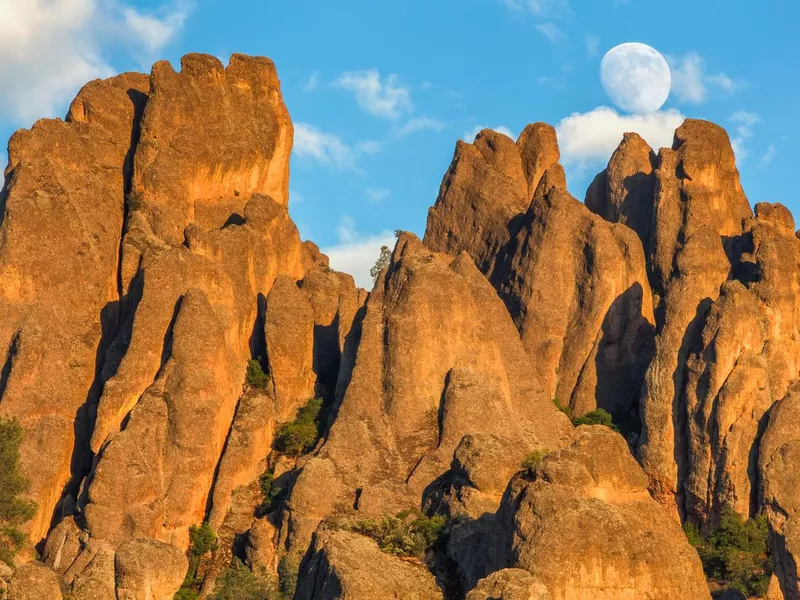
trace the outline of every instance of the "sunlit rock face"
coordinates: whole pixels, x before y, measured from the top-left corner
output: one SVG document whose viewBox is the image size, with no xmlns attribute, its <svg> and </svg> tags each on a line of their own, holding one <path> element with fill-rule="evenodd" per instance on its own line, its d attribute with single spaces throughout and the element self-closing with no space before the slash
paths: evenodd
<svg viewBox="0 0 800 600">
<path fill-rule="evenodd" d="M 655 152 L 636 134 L 627 134 L 581 203 L 568 193 L 554 128 L 540 122 L 527 127 L 516 141 L 487 129 L 470 144 L 460 142 L 429 217 L 424 241 L 404 232 L 369 295 L 346 274 L 334 272 L 316 245 L 302 241 L 286 210 L 293 128 L 270 60 L 234 54 L 227 68 L 210 55 L 184 56 L 179 71 L 160 61 L 148 75 L 126 74 L 84 86 L 64 121 L 46 120 L 13 135 L 0 203 L 0 337 L 5 353 L 0 375 L 0 415 L 18 418 L 24 433 L 19 463 L 37 507 L 16 569 L 0 565 L 0 582 L 13 598 L 171 599 L 186 580 L 208 598 L 235 556 L 254 571 L 294 581 L 298 598 L 640 599 L 709 598 L 697 553 L 690 547 L 678 521 L 713 529 L 723 509 L 769 517 L 775 573 L 771 595 L 797 598 L 796 402 L 800 356 L 798 321 L 800 247 L 790 212 L 778 204 L 748 205 L 725 131 L 709 122 L 688 120 L 676 132 L 673 147 Z M 402 522 L 426 529 L 426 549 L 407 557 L 380 529 Z M 216 547 L 199 557 L 189 551 L 191 529 L 203 522 L 217 535 Z M 600 417 L 609 411 L 621 433 L 599 425 L 574 427 L 567 415 Z M 315 396 L 320 410 L 314 421 L 286 427 Z M 306 425 L 298 454 L 287 450 L 286 439 Z"/>
</svg>

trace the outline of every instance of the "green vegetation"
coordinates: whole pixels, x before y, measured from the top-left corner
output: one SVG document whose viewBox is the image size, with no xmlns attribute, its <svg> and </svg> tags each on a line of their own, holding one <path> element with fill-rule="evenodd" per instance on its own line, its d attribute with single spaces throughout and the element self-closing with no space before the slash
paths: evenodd
<svg viewBox="0 0 800 600">
<path fill-rule="evenodd" d="M 573 419 L 573 423 L 575 426 L 584 425 L 603 425 L 615 431 L 619 432 L 618 428 L 613 421 L 610 413 L 603 409 L 597 409 L 582 416 Z"/>
<path fill-rule="evenodd" d="M 189 531 L 190 537 L 190 543 L 192 551 L 196 555 L 201 556 L 216 549 L 217 545 L 217 537 L 207 522 L 203 522 L 200 526 L 191 526 Z"/>
<path fill-rule="evenodd" d="M 260 357 L 255 359 L 251 359 L 248 363 L 246 374 L 246 382 L 248 386 L 256 388 L 265 388 L 270 380 L 269 375 L 266 374 L 263 369 L 260 361 Z"/>
<path fill-rule="evenodd" d="M 762 597 L 766 595 L 772 570 L 768 539 L 768 524 L 765 514 L 755 519 L 746 520 L 730 508 L 725 508 L 721 514 L 719 527 L 704 537 L 696 525 L 687 523 L 684 527 L 688 540 L 698 551 L 707 578 L 725 589 L 736 589 L 748 596 Z"/>
<path fill-rule="evenodd" d="M 190 538 L 189 557 L 189 566 L 184 580 L 179 591 L 175 594 L 175 600 L 195 600 L 198 596 L 203 579 L 198 577 L 198 569 L 201 558 L 214 551 L 217 547 L 217 537 L 206 521 L 198 526 L 194 525 L 190 527 L 189 534 Z"/>
<path fill-rule="evenodd" d="M 567 416 L 572 422 L 573 416 L 571 408 L 568 404 L 564 405 L 561 404 L 558 398 L 553 398 L 553 402 L 558 410 Z"/>
<path fill-rule="evenodd" d="M 307 404 L 299 410 L 295 420 L 282 426 L 275 441 L 275 447 L 280 451 L 289 456 L 294 457 L 310 452 L 316 445 L 320 437 L 322 404 L 322 399 L 318 398 L 309 399 Z"/>
<path fill-rule="evenodd" d="M 556 397 L 553 401 L 558 410 L 565 414 L 572 422 L 574 426 L 585 425 L 603 425 L 617 432 L 620 431 L 610 413 L 604 409 L 597 409 L 579 417 L 575 417 L 569 405 L 562 405 Z"/>
<path fill-rule="evenodd" d="M 269 513 L 276 508 L 277 503 L 282 499 L 286 491 L 285 487 L 275 484 L 274 471 L 271 467 L 261 475 L 259 479 L 260 488 L 264 495 L 259 511 L 263 514 Z"/>
<path fill-rule="evenodd" d="M 299 563 L 297 559 L 291 557 L 287 554 L 282 557 L 278 565 L 279 589 L 281 597 L 288 600 L 294 597 L 297 585 L 299 568 Z"/>
<path fill-rule="evenodd" d="M 264 572 L 256 574 L 251 571 L 243 564 L 238 559 L 234 558 L 230 566 L 225 569 L 216 580 L 216 589 L 210 600 L 278 600 L 282 598 L 274 579 Z"/>
<path fill-rule="evenodd" d="M 550 452 L 546 450 L 536 450 L 526 455 L 521 464 L 524 469 L 530 470 L 534 470 L 538 468 L 541 464 L 543 460 Z"/>
<path fill-rule="evenodd" d="M 27 537 L 17 528 L 31 519 L 36 511 L 36 503 L 19 497 L 28 489 L 28 481 L 21 472 L 19 450 L 23 433 L 18 421 L 0 418 L 0 560 L 13 567 L 13 557 L 22 547 Z"/>
<path fill-rule="evenodd" d="M 425 559 L 436 547 L 442 543 L 446 534 L 446 518 L 441 515 L 427 516 L 418 509 L 413 508 L 391 516 L 385 516 L 379 519 L 352 520 L 353 514 L 336 516 L 325 523 L 330 527 L 353 532 L 372 538 L 377 542 L 381 550 L 390 554 Z"/>
</svg>

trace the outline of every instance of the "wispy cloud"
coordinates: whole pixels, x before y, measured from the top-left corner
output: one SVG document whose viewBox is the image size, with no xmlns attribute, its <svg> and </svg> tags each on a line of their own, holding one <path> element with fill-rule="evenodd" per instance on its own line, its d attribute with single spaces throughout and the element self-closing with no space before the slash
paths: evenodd
<svg viewBox="0 0 800 600">
<path fill-rule="evenodd" d="M 391 195 L 390 190 L 383 188 L 368 188 L 365 192 L 365 196 L 370 203 L 376 204 L 380 204 L 387 198 Z"/>
<path fill-rule="evenodd" d="M 707 74 L 705 63 L 701 56 L 695 52 L 691 52 L 680 58 L 668 56 L 667 59 L 670 66 L 672 77 L 672 93 L 682 102 L 699 104 L 707 100 L 712 89 L 720 90 L 727 93 L 731 93 L 742 87 L 742 83 L 734 80 L 724 73 Z"/>
<path fill-rule="evenodd" d="M 557 16 L 563 13 L 571 11 L 567 0 L 496 0 L 506 7 L 516 11 L 526 11 L 538 17 L 548 17 Z"/>
<path fill-rule="evenodd" d="M 733 113 L 728 120 L 735 125 L 735 136 L 730 140 L 736 157 L 740 161 L 744 160 L 749 154 L 749 150 L 747 147 L 748 142 L 754 135 L 754 126 L 761 120 L 758 114 L 742 110 Z"/>
<path fill-rule="evenodd" d="M 172 40 L 183 27 L 192 5 L 187 2 L 180 2 L 175 4 L 162 7 L 154 12 L 144 12 L 131 7 L 123 8 L 123 16 L 125 25 L 136 40 L 142 44 L 151 56 L 158 53 Z"/>
<path fill-rule="evenodd" d="M 761 159 L 761 166 L 765 167 L 771 163 L 774 159 L 777 154 L 777 149 L 775 144 L 770 144 L 767 150 Z"/>
<path fill-rule="evenodd" d="M 593 35 L 589 35 L 586 39 L 586 48 L 587 56 L 591 58 L 597 57 L 599 54 L 599 47 L 600 41 L 599 37 Z"/>
<path fill-rule="evenodd" d="M 355 152 L 337 136 L 323 131 L 307 123 L 295 123 L 294 153 L 298 158 L 310 159 L 319 163 L 337 168 L 346 168 L 354 166 Z"/>
<path fill-rule="evenodd" d="M 361 109 L 368 113 L 378 117 L 395 120 L 406 114 L 413 112 L 413 106 L 409 89 L 399 83 L 398 76 L 394 74 L 384 77 L 375 69 L 344 73 L 335 81 L 336 86 L 354 93 L 357 103 Z"/>
<path fill-rule="evenodd" d="M 310 92 L 314 91 L 318 88 L 319 84 L 319 80 L 320 76 L 318 72 L 313 72 L 305 81 L 301 86 L 301 90 L 305 92 Z"/>
<path fill-rule="evenodd" d="M 440 132 L 444 130 L 445 124 L 439 120 L 434 118 L 423 116 L 418 117 L 413 117 L 396 132 L 399 137 L 404 137 L 417 132 L 424 131 L 431 131 Z"/>
<path fill-rule="evenodd" d="M 563 33 L 557 26 L 550 22 L 545 22 L 547 23 L 542 23 L 535 26 L 536 30 L 540 33 L 546 38 L 552 42 L 556 42 L 561 40 L 565 37 Z"/>
</svg>

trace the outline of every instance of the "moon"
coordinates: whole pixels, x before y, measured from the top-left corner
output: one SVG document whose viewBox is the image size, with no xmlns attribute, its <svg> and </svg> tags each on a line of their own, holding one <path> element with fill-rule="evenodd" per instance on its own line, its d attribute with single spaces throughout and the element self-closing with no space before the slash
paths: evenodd
<svg viewBox="0 0 800 600">
<path fill-rule="evenodd" d="M 602 59 L 600 70 L 602 84 L 607 94 L 615 105 L 626 112 L 641 114 L 651 113 L 660 109 L 668 98 L 671 87 L 671 72 L 665 58 L 654 48 L 642 43 L 624 43 L 609 50 Z"/>
</svg>

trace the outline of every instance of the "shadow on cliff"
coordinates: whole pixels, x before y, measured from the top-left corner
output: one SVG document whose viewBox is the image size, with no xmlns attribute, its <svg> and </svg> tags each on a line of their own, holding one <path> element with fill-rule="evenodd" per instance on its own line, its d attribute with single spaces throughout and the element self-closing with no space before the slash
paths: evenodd
<svg viewBox="0 0 800 600">
<path fill-rule="evenodd" d="M 597 408 L 608 411 L 624 436 L 629 440 L 641 434 L 639 407 L 645 374 L 655 351 L 655 328 L 644 316 L 642 312 L 644 290 L 640 283 L 635 283 L 613 301 L 606 313 L 601 326 L 601 335 L 595 357 L 596 384 L 595 393 Z"/>
</svg>

